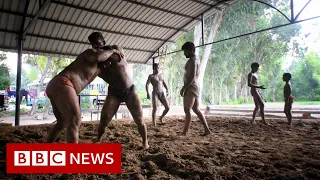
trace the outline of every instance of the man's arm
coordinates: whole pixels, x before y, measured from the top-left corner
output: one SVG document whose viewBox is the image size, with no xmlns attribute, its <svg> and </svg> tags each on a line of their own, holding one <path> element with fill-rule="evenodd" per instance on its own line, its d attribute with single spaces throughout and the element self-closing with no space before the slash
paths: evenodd
<svg viewBox="0 0 320 180">
<path fill-rule="evenodd" d="M 103 49 L 98 49 L 97 52 L 92 51 L 94 50 L 89 49 L 84 52 L 84 56 L 85 56 L 87 60 L 93 63 L 106 61 L 114 52 L 114 50 L 113 49 L 101 50 Z"/>
<path fill-rule="evenodd" d="M 163 81 L 163 85 L 166 90 L 166 96 L 169 96 L 169 93 L 168 88 L 164 80 Z"/>
<path fill-rule="evenodd" d="M 124 51 L 122 47 L 117 45 L 112 45 L 114 46 L 106 46 L 113 49 L 114 50 L 114 54 L 112 55 L 111 56 L 108 60 L 108 61 L 113 62 L 120 62 L 124 57 Z"/>
<path fill-rule="evenodd" d="M 146 88 L 147 94 L 147 99 L 150 99 L 149 89 L 148 88 L 151 81 L 151 75 L 149 75 L 148 80 L 147 80 L 145 88 Z"/>
</svg>

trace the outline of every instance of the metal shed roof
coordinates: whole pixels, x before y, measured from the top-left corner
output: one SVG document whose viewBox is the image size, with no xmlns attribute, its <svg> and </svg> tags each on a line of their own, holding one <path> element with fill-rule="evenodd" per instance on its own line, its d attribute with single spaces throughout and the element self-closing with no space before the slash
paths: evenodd
<svg viewBox="0 0 320 180">
<path fill-rule="evenodd" d="M 173 42 L 183 33 L 195 26 L 201 19 L 202 14 L 207 15 L 224 8 L 236 2 L 238 0 L 132 0 L 46 0 L 0 0 L 0 50 L 7 51 L 17 51 L 17 43 L 16 38 L 21 32 L 27 28 L 25 40 L 23 44 L 23 53 L 29 53 L 43 55 L 49 55 L 69 57 L 74 58 L 90 46 L 87 39 L 88 35 L 94 31 L 99 31 L 103 33 L 107 44 L 111 45 L 116 44 L 124 48 L 128 62 L 135 63 L 147 63 L 160 48 Z M 33 19 L 37 19 L 34 24 L 27 29 L 28 23 Z M 24 25 L 21 27 L 24 17 L 25 17 Z"/>
</svg>

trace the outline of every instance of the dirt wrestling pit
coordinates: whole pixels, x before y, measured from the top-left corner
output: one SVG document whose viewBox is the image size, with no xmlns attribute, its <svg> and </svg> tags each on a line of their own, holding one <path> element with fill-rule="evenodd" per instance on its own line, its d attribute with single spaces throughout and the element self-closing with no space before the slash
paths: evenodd
<svg viewBox="0 0 320 180">
<path fill-rule="evenodd" d="M 288 126 L 284 120 L 276 119 L 270 120 L 272 126 L 265 126 L 259 120 L 257 124 L 250 124 L 248 119 L 231 117 L 206 117 L 213 134 L 205 137 L 199 135 L 204 131 L 197 118 L 193 117 L 189 135 L 185 137 L 176 135 L 183 128 L 184 116 L 170 116 L 165 118 L 166 124 L 152 127 L 150 119 L 147 119 L 149 143 L 151 147 L 147 150 L 141 150 L 141 139 L 138 133 L 136 125 L 130 120 L 121 120 L 113 121 L 107 129 L 103 139 L 104 142 L 117 143 L 122 143 L 122 174 L 118 175 L 108 174 L 66 174 L 22 175 L 6 175 L 5 143 L 43 143 L 53 124 L 14 127 L 8 126 L 0 126 L 0 179 L 90 179 L 216 179 L 320 179 L 320 121 L 295 121 L 292 127 Z M 82 122 L 80 130 L 80 143 L 90 143 L 95 136 L 98 122 Z M 64 143 L 65 134 L 63 133 L 59 140 Z"/>
</svg>

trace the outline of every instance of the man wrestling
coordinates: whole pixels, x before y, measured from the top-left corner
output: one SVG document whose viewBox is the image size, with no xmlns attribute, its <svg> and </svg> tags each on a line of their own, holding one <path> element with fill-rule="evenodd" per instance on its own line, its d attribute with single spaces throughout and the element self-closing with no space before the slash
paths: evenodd
<svg viewBox="0 0 320 180">
<path fill-rule="evenodd" d="M 167 100 L 164 93 L 163 88 L 164 87 L 165 88 L 167 92 L 167 97 L 168 95 L 168 89 L 166 84 L 163 78 L 159 72 L 159 64 L 155 63 L 154 65 L 153 63 L 153 74 L 150 74 L 146 83 L 147 98 L 150 99 L 150 95 L 149 90 L 148 88 L 150 83 L 151 83 L 153 87 L 152 96 L 152 103 L 153 107 L 152 112 L 152 120 L 155 127 L 156 125 L 156 119 L 155 121 L 156 116 L 157 106 L 156 99 L 160 99 L 159 100 L 165 108 L 162 114 L 159 119 L 161 123 L 163 122 L 162 120 L 164 116 L 168 113 L 169 109 L 168 101 Z"/>
<path fill-rule="evenodd" d="M 132 81 L 127 71 L 127 62 L 125 58 L 120 58 L 113 54 L 106 62 L 99 64 L 100 72 L 98 76 L 104 80 L 109 84 L 108 90 L 108 94 L 102 109 L 101 114 L 100 122 L 98 127 L 98 131 L 97 138 L 93 141 L 97 143 L 101 142 L 105 129 L 111 121 L 120 106 L 121 102 L 125 102 L 134 120 L 138 127 L 138 130 L 142 138 L 143 149 L 149 148 L 147 137 L 147 128 L 145 123 L 143 119 L 143 113 L 141 103 Z M 108 46 L 104 49 L 116 49 L 124 54 L 123 49 L 119 46 L 111 46 L 113 47 Z"/>
<path fill-rule="evenodd" d="M 47 142 L 50 143 L 55 142 L 61 133 L 66 126 L 66 139 L 67 143 L 78 143 L 79 133 L 79 128 L 81 120 L 81 115 L 79 103 L 77 94 L 79 94 L 98 74 L 98 62 L 102 62 L 108 59 L 112 55 L 118 56 L 120 58 L 124 58 L 123 54 L 118 51 L 114 49 L 103 50 L 99 48 L 104 46 L 105 42 L 101 33 L 97 32 L 93 32 L 88 38 L 92 46 L 92 49 L 88 49 L 83 52 L 68 66 L 64 70 L 54 77 L 52 79 L 48 84 L 46 89 L 46 93 L 51 102 L 54 114 L 57 119 L 57 123 L 55 125 L 51 130 L 48 135 Z"/>
</svg>

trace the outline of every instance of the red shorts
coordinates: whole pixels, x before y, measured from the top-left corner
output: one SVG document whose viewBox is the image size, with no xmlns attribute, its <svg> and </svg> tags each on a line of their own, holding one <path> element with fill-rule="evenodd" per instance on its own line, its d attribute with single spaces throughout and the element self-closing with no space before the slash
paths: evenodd
<svg viewBox="0 0 320 180">
<path fill-rule="evenodd" d="M 55 93 L 59 92 L 59 90 L 61 87 L 62 86 L 69 86 L 73 88 L 74 88 L 74 86 L 72 82 L 67 78 L 63 76 L 59 75 L 58 75 L 54 77 L 48 84 L 46 88 L 46 91 L 45 92 L 49 98 L 53 96 L 54 96 Z"/>
<path fill-rule="evenodd" d="M 289 97 L 289 102 L 285 102 L 284 108 L 284 112 L 287 112 L 291 110 L 293 102 L 294 102 L 294 97 L 292 96 Z"/>
</svg>

